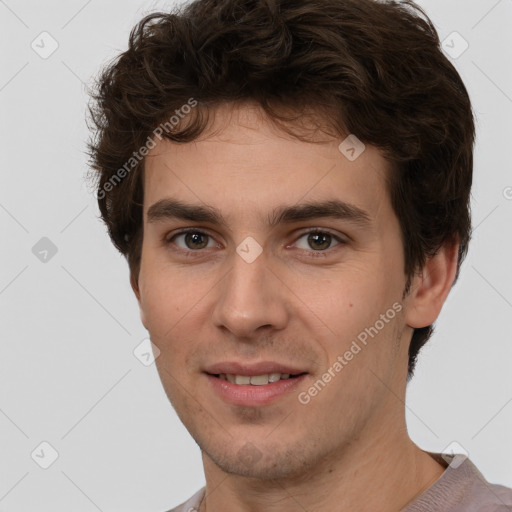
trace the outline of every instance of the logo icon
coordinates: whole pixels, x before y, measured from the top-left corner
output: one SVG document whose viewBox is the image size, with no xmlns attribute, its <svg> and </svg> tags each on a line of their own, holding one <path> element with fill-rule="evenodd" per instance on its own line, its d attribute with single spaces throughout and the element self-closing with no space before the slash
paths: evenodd
<svg viewBox="0 0 512 512">
<path fill-rule="evenodd" d="M 250 467 L 257 463 L 261 459 L 262 455 L 261 451 L 252 443 L 248 442 L 238 451 L 238 457 L 242 462 L 245 466 Z"/>
<path fill-rule="evenodd" d="M 236 251 L 247 263 L 251 263 L 255 261 L 260 254 L 262 253 L 263 249 L 260 245 L 254 238 L 250 237 L 246 237 L 239 245 L 236 250 Z"/>
<path fill-rule="evenodd" d="M 442 47 L 446 54 L 447 54 L 453 59 L 458 59 L 469 47 L 469 43 L 464 39 L 460 33 L 454 31 L 445 38 L 442 43 Z"/>
<path fill-rule="evenodd" d="M 50 239 L 46 237 L 42 237 L 32 248 L 32 252 L 42 263 L 46 263 L 50 261 L 57 252 L 57 247 Z"/>
<path fill-rule="evenodd" d="M 465 461 L 468 456 L 468 452 L 457 441 L 453 441 L 446 447 L 442 451 L 441 457 L 454 469 L 458 467 Z"/>
<path fill-rule="evenodd" d="M 354 161 L 365 151 L 366 147 L 364 143 L 360 140 L 359 140 L 355 134 L 351 134 L 339 144 L 338 148 L 341 153 L 350 161 Z"/>
<path fill-rule="evenodd" d="M 31 44 L 31 48 L 43 59 L 47 59 L 58 49 L 59 45 L 57 41 L 52 35 L 47 32 L 43 31 L 33 40 Z"/>
<path fill-rule="evenodd" d="M 49 443 L 45 441 L 43 441 L 35 448 L 31 454 L 32 459 L 43 469 L 48 469 L 57 459 L 59 455 L 55 448 Z"/>
<path fill-rule="evenodd" d="M 145 338 L 133 351 L 134 356 L 145 366 L 149 366 L 155 362 L 156 358 L 158 358 L 160 354 L 159 348 L 154 344 L 153 344 L 149 338 Z"/>
</svg>

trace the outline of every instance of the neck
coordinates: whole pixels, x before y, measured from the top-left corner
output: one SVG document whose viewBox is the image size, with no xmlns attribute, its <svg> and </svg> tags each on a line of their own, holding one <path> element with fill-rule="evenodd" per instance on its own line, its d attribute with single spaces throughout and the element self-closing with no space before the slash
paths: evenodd
<svg viewBox="0 0 512 512">
<path fill-rule="evenodd" d="M 391 437 L 384 435 L 384 431 L 391 432 L 388 425 L 366 433 L 364 437 L 372 441 L 363 445 L 362 438 L 346 446 L 303 475 L 277 480 L 253 479 L 225 473 L 203 452 L 203 459 L 206 481 L 206 497 L 199 512 L 295 512 L 299 509 L 327 512 L 351 510 L 362 512 L 397 512 L 407 505 L 434 483 L 446 469 L 411 441 L 405 428 L 394 430 L 397 434 Z"/>
<path fill-rule="evenodd" d="M 206 481 L 206 495 L 200 512 L 293 512 L 299 510 L 314 510 L 318 512 L 340 512 L 356 510 L 360 512 L 398 512 L 433 484 L 443 473 L 445 468 L 411 441 L 407 431 L 404 405 L 406 388 L 405 375 L 395 375 L 385 399 L 373 412 L 372 416 L 362 423 L 335 448 L 328 451 L 328 456 L 319 458 L 320 462 L 308 464 L 308 460 L 296 465 L 294 474 L 285 474 L 280 478 L 253 478 L 222 470 L 203 450 L 202 454 Z M 326 431 L 323 435 L 328 438 L 333 435 Z M 405 368 L 405 358 L 401 365 Z"/>
</svg>

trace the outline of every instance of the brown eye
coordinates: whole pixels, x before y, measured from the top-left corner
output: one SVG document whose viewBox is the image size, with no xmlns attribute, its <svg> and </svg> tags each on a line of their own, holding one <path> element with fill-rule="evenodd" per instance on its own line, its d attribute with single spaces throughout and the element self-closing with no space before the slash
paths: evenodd
<svg viewBox="0 0 512 512">
<path fill-rule="evenodd" d="M 200 249 L 206 247 L 207 243 L 206 238 L 208 236 L 201 233 L 186 233 L 184 239 L 186 244 L 188 248 L 195 249 Z"/>
<path fill-rule="evenodd" d="M 180 249 L 187 250 L 198 250 L 206 248 L 211 238 L 210 235 L 204 233 L 199 231 L 188 231 L 179 233 L 170 238 L 167 243 L 175 243 Z M 181 244 L 176 241 L 180 239 L 184 240 Z"/>
<path fill-rule="evenodd" d="M 333 247 L 344 242 L 339 237 L 324 231 L 316 231 L 307 232 L 300 236 L 296 243 L 297 247 L 302 250 L 317 252 L 324 252 Z M 305 243 L 300 241 L 305 238 Z"/>
<path fill-rule="evenodd" d="M 312 233 L 308 235 L 308 243 L 311 248 L 316 249 L 323 250 L 328 249 L 332 240 L 332 236 L 326 233 Z"/>
</svg>

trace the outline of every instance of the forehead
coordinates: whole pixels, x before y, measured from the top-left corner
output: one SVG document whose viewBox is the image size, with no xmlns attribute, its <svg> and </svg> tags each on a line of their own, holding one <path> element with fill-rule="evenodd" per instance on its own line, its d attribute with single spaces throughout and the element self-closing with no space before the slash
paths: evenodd
<svg viewBox="0 0 512 512">
<path fill-rule="evenodd" d="M 209 205 L 224 213 L 225 218 L 233 221 L 257 214 L 261 222 L 268 218 L 269 211 L 285 205 L 332 200 L 340 200 L 368 213 L 375 218 L 389 200 L 385 181 L 389 168 L 389 163 L 376 148 L 368 145 L 364 147 L 352 136 L 335 138 L 321 132 L 313 136 L 312 142 L 306 142 L 283 132 L 270 121 L 259 107 L 252 105 L 239 106 L 225 105 L 216 108 L 210 124 L 198 139 L 189 143 L 176 143 L 166 140 L 158 141 L 145 160 L 144 213 L 146 217 L 149 208 L 157 202 L 170 197 L 192 204 Z"/>
</svg>

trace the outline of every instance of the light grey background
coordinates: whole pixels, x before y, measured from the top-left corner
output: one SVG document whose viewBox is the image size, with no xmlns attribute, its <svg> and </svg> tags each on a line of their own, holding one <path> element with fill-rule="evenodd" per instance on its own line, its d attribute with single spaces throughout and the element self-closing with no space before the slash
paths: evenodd
<svg viewBox="0 0 512 512">
<path fill-rule="evenodd" d="M 140 323 L 137 305 L 129 285 L 127 265 L 108 240 L 93 195 L 84 180 L 86 169 L 85 86 L 102 65 L 126 47 L 129 30 L 145 14 L 170 2 L 75 0 L 62 1 L 0 0 L 0 130 L 1 150 L 0 225 L 3 240 L 0 255 L 0 511 L 34 511 L 163 511 L 191 496 L 204 482 L 199 450 L 167 401 L 154 365 L 145 366 L 132 353 L 148 334 Z M 512 175 L 510 162 L 512 97 L 512 0 L 453 1 L 427 0 L 420 2 L 437 26 L 441 39 L 460 51 L 461 40 L 451 34 L 456 30 L 469 44 L 469 49 L 453 61 L 466 83 L 476 111 L 478 127 L 473 196 L 474 238 L 459 281 L 452 291 L 437 324 L 436 335 L 423 350 L 414 379 L 408 387 L 407 419 L 412 439 L 424 449 L 443 452 L 454 440 L 461 445 L 488 480 L 512 487 L 512 345 L 510 321 L 512 317 Z M 51 39 L 40 40 L 46 30 L 60 46 L 45 60 L 30 47 L 33 41 L 46 51 L 51 48 Z M 57 247 L 57 253 L 42 263 L 44 247 L 31 250 L 45 236 Z M 52 456 L 44 441 L 58 451 L 58 459 L 46 470 L 39 466 Z"/>
</svg>

